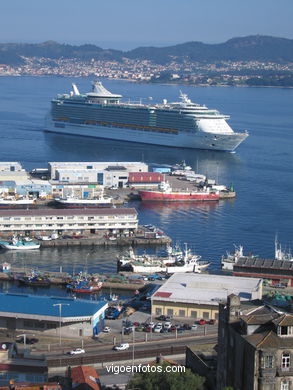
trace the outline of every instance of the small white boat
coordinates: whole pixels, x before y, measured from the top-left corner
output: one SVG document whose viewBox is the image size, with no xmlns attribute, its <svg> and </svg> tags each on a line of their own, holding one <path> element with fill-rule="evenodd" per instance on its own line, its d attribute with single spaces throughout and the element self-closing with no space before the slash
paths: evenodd
<svg viewBox="0 0 293 390">
<path fill-rule="evenodd" d="M 32 241 L 30 242 L 20 240 L 15 237 L 14 236 L 11 242 L 5 241 L 0 241 L 0 245 L 3 249 L 12 250 L 29 250 L 38 249 L 40 248 L 40 244 Z"/>
</svg>

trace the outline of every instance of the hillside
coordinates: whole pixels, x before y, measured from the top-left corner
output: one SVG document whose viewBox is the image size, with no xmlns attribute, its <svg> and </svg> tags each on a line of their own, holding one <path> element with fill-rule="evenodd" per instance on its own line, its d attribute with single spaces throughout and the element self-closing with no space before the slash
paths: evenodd
<svg viewBox="0 0 293 390">
<path fill-rule="evenodd" d="M 44 57 L 53 59 L 64 58 L 75 58 L 81 60 L 88 61 L 92 59 L 101 60 L 112 60 L 121 61 L 123 57 L 134 59 L 146 59 L 159 64 L 167 63 L 171 61 L 182 62 L 186 60 L 193 62 L 242 61 L 257 61 L 282 63 L 293 62 L 293 40 L 290 39 L 256 35 L 231 39 L 226 42 L 217 44 L 207 44 L 200 42 L 189 42 L 172 46 L 164 47 L 140 47 L 130 51 L 125 52 L 111 49 L 106 50 L 91 44 L 86 44 L 79 46 L 58 43 L 53 41 L 49 41 L 39 44 L 28 44 L 10 43 L 0 44 L 0 64 L 18 65 L 24 63 L 23 57 Z"/>
</svg>

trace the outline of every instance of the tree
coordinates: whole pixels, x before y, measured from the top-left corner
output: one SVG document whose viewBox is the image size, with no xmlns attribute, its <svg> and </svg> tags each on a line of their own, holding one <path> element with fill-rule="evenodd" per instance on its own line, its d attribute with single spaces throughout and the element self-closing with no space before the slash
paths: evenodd
<svg viewBox="0 0 293 390">
<path fill-rule="evenodd" d="M 196 374 L 193 374 L 190 369 L 185 369 L 185 372 L 167 372 L 165 367 L 179 367 L 177 366 L 171 366 L 165 363 L 161 365 L 152 365 L 142 366 L 149 369 L 145 372 L 142 372 L 134 375 L 128 384 L 127 389 L 129 390 L 133 389 L 146 390 L 176 390 L 180 389 L 189 390 L 203 390 L 203 386 L 205 379 Z"/>
</svg>

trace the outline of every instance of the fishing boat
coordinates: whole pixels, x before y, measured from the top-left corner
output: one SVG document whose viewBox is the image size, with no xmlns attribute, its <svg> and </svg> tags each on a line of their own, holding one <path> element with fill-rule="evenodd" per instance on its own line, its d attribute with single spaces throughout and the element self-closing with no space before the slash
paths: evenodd
<svg viewBox="0 0 293 390">
<path fill-rule="evenodd" d="M 161 182 L 157 190 L 140 190 L 138 193 L 143 201 L 163 201 L 167 202 L 174 201 L 192 201 L 190 202 L 199 201 L 217 201 L 220 199 L 220 195 L 218 191 L 215 191 L 208 187 L 199 188 L 194 190 L 193 189 L 189 190 L 178 190 L 172 189 L 168 182 Z"/>
<path fill-rule="evenodd" d="M 151 274 L 156 273 L 166 273 L 170 274 L 174 273 L 191 272 L 200 273 L 208 267 L 210 263 L 205 261 L 201 261 L 201 256 L 192 253 L 190 249 L 188 248 L 186 243 L 185 248 L 183 252 L 176 255 L 165 257 L 145 256 L 141 257 L 141 256 L 136 257 L 132 260 L 127 263 L 128 268 L 132 270 L 132 272 L 139 273 Z"/>
<path fill-rule="evenodd" d="M 109 196 L 104 196 L 104 192 L 100 192 L 102 193 L 98 196 L 91 198 L 76 198 L 72 197 L 62 198 L 56 198 L 55 201 L 58 207 L 65 208 L 100 208 L 113 207 L 113 198 Z"/>
<path fill-rule="evenodd" d="M 103 283 L 101 282 L 94 283 L 90 282 L 88 283 L 79 283 L 74 286 L 71 290 L 72 292 L 77 293 L 90 293 L 99 291 L 102 289 Z"/>
<path fill-rule="evenodd" d="M 20 209 L 35 208 L 36 206 L 36 200 L 25 197 L 5 196 L 1 196 L 1 193 L 0 196 L 0 209 L 12 209 L 10 208 L 16 209 Z"/>
<path fill-rule="evenodd" d="M 30 241 L 20 240 L 16 237 L 14 235 L 11 242 L 5 241 L 0 241 L 0 245 L 3 249 L 10 250 L 29 250 L 38 249 L 40 248 L 40 244 L 36 242 Z"/>
<path fill-rule="evenodd" d="M 48 287 L 51 285 L 51 281 L 49 279 L 39 275 L 30 275 L 32 276 L 28 276 L 20 277 L 17 279 L 20 285 L 35 287 Z"/>
</svg>

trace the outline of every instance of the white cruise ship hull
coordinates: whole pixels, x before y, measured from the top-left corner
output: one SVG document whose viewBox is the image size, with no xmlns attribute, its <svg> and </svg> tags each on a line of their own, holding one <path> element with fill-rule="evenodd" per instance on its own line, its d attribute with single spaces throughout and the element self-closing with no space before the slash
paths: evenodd
<svg viewBox="0 0 293 390">
<path fill-rule="evenodd" d="M 63 134 L 99 138 L 148 144 L 180 148 L 203 149 L 225 151 L 233 152 L 237 147 L 248 135 L 247 133 L 230 133 L 226 134 L 220 133 L 210 133 L 202 131 L 199 131 L 195 133 L 179 132 L 176 134 L 172 134 L 160 133 L 158 130 L 153 132 L 140 130 L 115 127 L 110 127 L 97 125 L 79 124 L 74 124 L 70 123 L 53 121 L 49 116 L 46 121 L 45 131 Z"/>
</svg>

